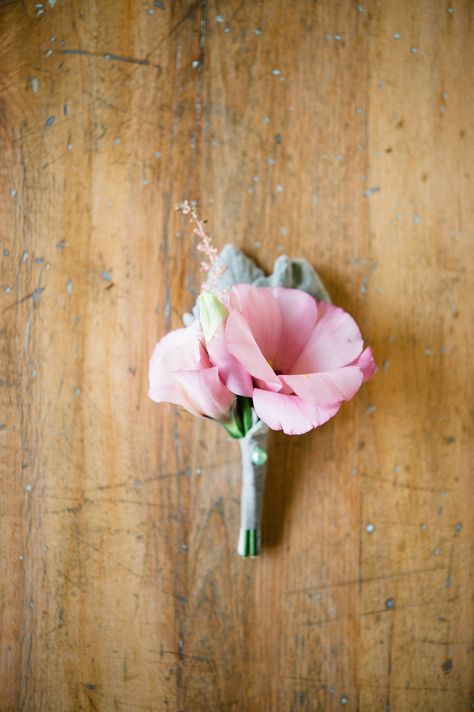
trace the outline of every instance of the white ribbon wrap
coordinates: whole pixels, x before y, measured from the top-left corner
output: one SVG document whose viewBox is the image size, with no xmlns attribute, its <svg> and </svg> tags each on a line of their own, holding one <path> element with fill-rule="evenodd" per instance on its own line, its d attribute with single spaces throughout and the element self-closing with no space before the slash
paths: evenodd
<svg viewBox="0 0 474 712">
<path fill-rule="evenodd" d="M 267 464 L 267 454 L 268 426 L 259 420 L 239 442 L 241 451 L 242 473 L 241 507 L 240 530 L 238 546 L 238 553 L 243 557 L 259 555 L 261 549 L 261 528 L 264 490 Z M 264 458 L 264 462 L 259 463 Z"/>
</svg>

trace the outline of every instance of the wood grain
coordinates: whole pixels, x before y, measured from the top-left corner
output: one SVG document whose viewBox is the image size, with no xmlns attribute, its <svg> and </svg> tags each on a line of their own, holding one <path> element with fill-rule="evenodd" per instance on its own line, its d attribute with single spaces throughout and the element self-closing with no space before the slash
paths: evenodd
<svg viewBox="0 0 474 712">
<path fill-rule="evenodd" d="M 0 505 L 2 627 L 0 705 L 2 712 L 211 711 L 370 710 L 458 712 L 474 705 L 472 666 L 472 337 L 473 125 L 474 7 L 470 1 L 404 0 L 335 1 L 149 2 L 52 2 L 3 2 L 0 7 L 1 127 L 1 394 L 2 500 Z M 265 552 L 258 561 L 241 561 L 236 554 L 240 482 L 238 447 L 216 426 L 147 400 L 147 361 L 157 337 L 177 326 L 200 288 L 199 260 L 186 222 L 172 207 L 183 198 L 198 200 L 219 246 L 232 240 L 268 270 L 279 253 L 305 257 L 319 270 L 335 301 L 356 317 L 376 355 L 380 372 L 332 422 L 301 438 L 272 435 L 264 519 Z"/>
</svg>

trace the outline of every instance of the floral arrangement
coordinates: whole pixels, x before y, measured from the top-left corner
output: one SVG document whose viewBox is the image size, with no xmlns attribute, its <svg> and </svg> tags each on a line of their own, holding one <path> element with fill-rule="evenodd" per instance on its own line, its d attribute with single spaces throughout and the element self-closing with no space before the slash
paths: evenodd
<svg viewBox="0 0 474 712">
<path fill-rule="evenodd" d="M 197 249 L 204 255 L 201 266 L 206 278 L 192 314 L 185 315 L 186 326 L 170 332 L 157 343 L 149 364 L 149 397 L 156 402 L 169 402 L 182 407 L 194 415 L 214 419 L 240 442 L 242 459 L 241 523 L 238 550 L 243 557 L 256 557 L 261 550 L 261 513 L 266 470 L 268 430 L 280 430 L 289 435 L 302 434 L 325 423 L 336 414 L 344 401 L 350 400 L 376 370 L 371 348 L 365 348 L 359 327 L 349 314 L 330 303 L 328 295 L 314 270 L 303 260 L 277 259 L 272 277 L 267 277 L 237 249 L 229 245 L 219 254 L 195 208 L 186 201 L 177 206 L 194 224 L 194 232 L 198 239 Z"/>
</svg>

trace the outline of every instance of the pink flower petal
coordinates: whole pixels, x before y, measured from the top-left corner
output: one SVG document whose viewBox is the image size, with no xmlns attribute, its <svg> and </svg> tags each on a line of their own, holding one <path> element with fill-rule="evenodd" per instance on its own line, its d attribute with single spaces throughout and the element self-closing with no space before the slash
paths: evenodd
<svg viewBox="0 0 474 712">
<path fill-rule="evenodd" d="M 176 329 L 163 336 L 156 345 L 150 361 L 150 368 L 158 368 L 165 371 L 175 370 L 180 368 L 192 370 L 203 368 L 207 368 L 211 365 L 206 352 L 201 342 L 202 336 L 202 330 L 197 320 L 188 327 Z"/>
<path fill-rule="evenodd" d="M 174 378 L 183 388 L 187 395 L 188 400 L 192 403 L 193 411 L 211 418 L 219 420 L 227 417 L 234 395 L 225 386 L 219 378 L 217 366 L 211 368 L 194 371 L 177 371 L 173 373 Z"/>
<path fill-rule="evenodd" d="M 336 414 L 341 404 L 329 406 L 319 406 L 311 404 L 295 395 L 289 395 L 271 392 L 255 388 L 253 398 L 254 407 L 261 420 L 274 430 L 283 430 L 286 434 L 293 435 L 302 434 L 324 423 Z"/>
<path fill-rule="evenodd" d="M 226 345 L 231 354 L 237 359 L 250 375 L 279 385 L 278 378 L 262 353 L 244 316 L 238 311 L 232 310 L 228 317 L 225 328 L 225 339 Z"/>
<path fill-rule="evenodd" d="M 298 289 L 276 288 L 271 290 L 280 307 L 282 323 L 281 335 L 274 361 L 274 367 L 281 373 L 289 373 L 291 368 L 298 358 L 312 333 L 316 324 L 318 315 L 317 302 L 312 296 Z"/>
<path fill-rule="evenodd" d="M 238 284 L 233 287 L 229 295 L 231 310 L 237 310 L 243 314 L 255 341 L 264 357 L 273 364 L 281 338 L 282 326 L 282 321 L 280 305 L 273 295 L 271 288 L 256 287 L 246 284 Z"/>
<path fill-rule="evenodd" d="M 359 389 L 363 380 L 363 374 L 359 366 L 349 366 L 326 372 L 281 376 L 280 378 L 293 389 L 294 393 L 306 401 L 316 405 L 327 406 L 351 399 Z"/>
<path fill-rule="evenodd" d="M 149 398 L 155 402 L 160 403 L 171 403 L 182 407 L 194 415 L 201 416 L 202 414 L 195 406 L 188 396 L 182 385 L 175 380 L 168 377 L 168 373 L 157 381 L 150 382 L 148 393 Z"/>
<path fill-rule="evenodd" d="M 218 369 L 212 366 L 201 341 L 203 337 L 199 322 L 195 322 L 189 327 L 172 331 L 160 340 L 153 351 L 149 366 L 149 397 L 156 402 L 169 402 L 181 406 L 195 415 L 221 419 L 227 418 L 234 395 L 225 386 L 219 378 Z"/>
<path fill-rule="evenodd" d="M 220 377 L 230 391 L 238 395 L 251 397 L 253 392 L 253 386 L 251 377 L 244 368 L 230 352 L 226 346 L 225 339 L 224 325 L 222 324 L 216 331 L 211 340 L 206 344 L 211 362 L 218 367 Z"/>
<path fill-rule="evenodd" d="M 363 347 L 363 343 L 359 329 L 352 317 L 341 309 L 325 302 L 318 302 L 318 319 L 315 327 L 305 347 L 297 360 L 290 369 L 292 374 L 312 373 L 323 371 L 329 371 L 352 363 L 360 354 Z"/>
<path fill-rule="evenodd" d="M 369 347 L 367 347 L 353 364 L 356 365 L 361 369 L 365 381 L 369 380 L 374 374 L 376 370 L 376 365 L 375 360 L 373 356 L 372 349 Z"/>
</svg>

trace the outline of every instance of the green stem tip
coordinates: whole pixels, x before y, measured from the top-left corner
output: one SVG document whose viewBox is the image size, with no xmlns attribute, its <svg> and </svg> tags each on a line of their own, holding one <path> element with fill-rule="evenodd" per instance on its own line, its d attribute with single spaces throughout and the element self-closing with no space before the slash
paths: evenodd
<svg viewBox="0 0 474 712">
<path fill-rule="evenodd" d="M 240 532 L 238 548 L 238 552 L 244 559 L 249 557 L 254 558 L 259 555 L 259 545 L 258 541 L 259 539 L 257 529 L 248 530 L 241 529 Z"/>
</svg>

